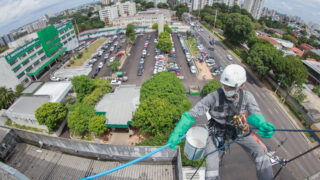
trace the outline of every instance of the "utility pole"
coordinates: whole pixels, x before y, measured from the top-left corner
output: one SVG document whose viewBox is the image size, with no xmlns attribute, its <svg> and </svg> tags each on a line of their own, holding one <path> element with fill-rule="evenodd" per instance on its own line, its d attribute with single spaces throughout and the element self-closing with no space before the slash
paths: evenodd
<svg viewBox="0 0 320 180">
<path fill-rule="evenodd" d="M 217 14 L 218 12 L 216 8 L 216 10 L 215 17 L 213 29 L 213 34 L 215 31 L 215 27 Z"/>
<path fill-rule="evenodd" d="M 279 83 L 278 84 L 277 88 L 276 88 L 275 92 L 276 94 L 278 90 L 283 80 L 284 80 L 285 74 L 281 74 L 280 76 L 282 77 Z"/>
<path fill-rule="evenodd" d="M 290 87 L 289 90 L 282 103 L 284 103 L 286 99 L 290 94 L 291 91 L 294 86 L 296 81 L 293 81 L 293 82 Z"/>
</svg>

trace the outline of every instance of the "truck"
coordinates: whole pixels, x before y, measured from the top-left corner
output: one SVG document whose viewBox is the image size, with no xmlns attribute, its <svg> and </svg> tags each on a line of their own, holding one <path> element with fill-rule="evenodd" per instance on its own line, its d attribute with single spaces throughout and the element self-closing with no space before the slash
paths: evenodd
<svg viewBox="0 0 320 180">
<path fill-rule="evenodd" d="M 192 85 L 190 86 L 189 87 L 189 94 L 192 95 L 200 95 L 200 87 L 196 85 Z"/>
</svg>

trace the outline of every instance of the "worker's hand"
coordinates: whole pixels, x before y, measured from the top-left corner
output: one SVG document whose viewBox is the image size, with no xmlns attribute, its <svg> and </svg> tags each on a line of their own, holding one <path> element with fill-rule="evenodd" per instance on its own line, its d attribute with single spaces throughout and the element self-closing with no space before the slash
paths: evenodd
<svg viewBox="0 0 320 180">
<path fill-rule="evenodd" d="M 259 129 L 258 132 L 262 138 L 271 138 L 273 136 L 275 127 L 274 126 L 272 123 L 267 122 L 262 114 L 252 114 L 248 119 L 248 124 L 252 125 L 258 128 Z"/>
<path fill-rule="evenodd" d="M 180 137 L 178 133 L 174 132 L 170 135 L 169 141 L 168 139 L 168 144 L 171 143 L 170 148 L 175 150 L 176 149 L 176 145 L 180 144 L 181 142 L 182 141 L 178 138 Z"/>
<path fill-rule="evenodd" d="M 184 112 L 181 117 L 173 132 L 172 132 L 168 141 L 168 143 L 171 143 L 170 148 L 174 149 L 175 151 L 177 145 L 180 143 L 181 143 L 180 136 L 184 135 L 190 127 L 195 121 L 195 120 L 188 112 Z"/>
<path fill-rule="evenodd" d="M 258 131 L 259 135 L 263 138 L 272 138 L 273 135 L 275 131 L 273 130 L 275 129 L 274 125 L 268 122 L 263 123 L 261 126 L 260 126 Z"/>
</svg>

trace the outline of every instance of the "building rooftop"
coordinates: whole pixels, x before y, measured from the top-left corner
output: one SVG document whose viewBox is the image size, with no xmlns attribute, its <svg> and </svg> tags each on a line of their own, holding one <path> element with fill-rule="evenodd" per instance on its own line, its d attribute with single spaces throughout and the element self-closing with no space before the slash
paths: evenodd
<svg viewBox="0 0 320 180">
<path fill-rule="evenodd" d="M 124 163 L 116 161 L 101 161 L 65 154 L 61 152 L 38 148 L 38 147 L 22 143 L 18 143 L 14 152 L 7 164 L 12 167 L 18 170 L 29 178 L 35 180 L 45 179 L 47 180 L 78 179 L 102 172 L 120 165 Z M 165 163 L 153 163 L 149 162 L 147 163 L 138 163 L 99 178 L 100 179 L 119 179 L 126 180 L 143 179 L 166 180 L 172 180 L 176 179 L 177 175 L 176 171 L 177 165 L 171 164 L 169 162 Z"/>
<path fill-rule="evenodd" d="M 20 115 L 22 115 L 28 116 L 26 115 L 34 116 L 35 111 L 43 104 L 51 101 L 49 96 L 22 96 L 16 100 L 9 108 L 6 113 L 8 114 L 8 113 Z"/>
<path fill-rule="evenodd" d="M 310 50 L 310 51 L 318 55 L 319 57 L 320 55 L 320 49 L 314 49 Z"/>
<path fill-rule="evenodd" d="M 36 91 L 34 95 L 38 95 L 41 96 L 46 95 L 50 97 L 50 102 L 60 102 L 70 90 L 72 87 L 72 85 L 70 81 L 64 81 L 60 82 L 48 82 L 43 85 L 40 89 Z"/>
<path fill-rule="evenodd" d="M 295 47 L 293 47 L 289 49 L 291 50 L 297 55 L 301 57 L 302 55 L 303 57 L 304 52 L 299 49 Z"/>
<path fill-rule="evenodd" d="M 303 63 L 307 66 L 312 69 L 319 74 L 320 74 L 320 62 L 316 62 L 308 60 L 302 60 Z"/>
<path fill-rule="evenodd" d="M 104 95 L 103 97 L 98 103 L 95 108 L 96 112 L 101 114 L 105 114 L 107 119 L 108 119 L 106 123 L 109 127 L 126 128 L 130 122 L 134 113 L 140 102 L 139 103 L 140 91 L 140 87 L 135 85 L 127 85 L 123 86 L 120 86 L 116 89 L 114 93 L 109 93 Z"/>
<path fill-rule="evenodd" d="M 258 38 L 265 39 L 269 41 L 272 45 L 278 45 L 279 43 L 268 36 L 266 35 L 259 35 Z"/>
<path fill-rule="evenodd" d="M 22 94 L 29 94 L 34 93 L 37 89 L 42 83 L 43 82 L 33 82 L 32 84 L 27 87 L 27 88 L 23 90 Z"/>
</svg>

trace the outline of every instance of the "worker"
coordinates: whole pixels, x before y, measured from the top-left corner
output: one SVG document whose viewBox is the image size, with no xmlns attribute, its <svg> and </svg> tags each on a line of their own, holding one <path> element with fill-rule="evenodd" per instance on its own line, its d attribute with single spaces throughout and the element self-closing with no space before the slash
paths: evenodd
<svg viewBox="0 0 320 180">
<path fill-rule="evenodd" d="M 168 143 L 171 143 L 171 148 L 175 149 L 176 145 L 180 143 L 179 137 L 184 135 L 197 118 L 208 112 L 211 116 L 208 127 L 209 133 L 205 150 L 207 154 L 223 146 L 226 141 L 234 140 L 241 135 L 248 134 L 246 137 L 240 138 L 237 142 L 243 149 L 251 155 L 255 162 L 258 180 L 266 180 L 273 179 L 273 172 L 271 162 L 261 146 L 250 133 L 241 133 L 240 126 L 234 125 L 235 117 L 243 116 L 250 117 L 245 122 L 259 129 L 258 132 L 262 138 L 271 138 L 274 132 L 275 127 L 271 123 L 267 122 L 262 114 L 258 105 L 253 95 L 249 91 L 243 90 L 244 84 L 246 81 L 246 73 L 244 68 L 236 64 L 231 64 L 226 67 L 221 76 L 220 80 L 222 87 L 206 96 L 201 100 L 188 112 L 183 113 L 180 120 L 169 138 Z M 214 180 L 219 179 L 219 164 L 220 160 L 219 153 L 212 153 L 206 157 L 206 169 L 205 174 L 206 180 Z"/>
</svg>

